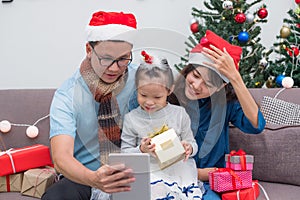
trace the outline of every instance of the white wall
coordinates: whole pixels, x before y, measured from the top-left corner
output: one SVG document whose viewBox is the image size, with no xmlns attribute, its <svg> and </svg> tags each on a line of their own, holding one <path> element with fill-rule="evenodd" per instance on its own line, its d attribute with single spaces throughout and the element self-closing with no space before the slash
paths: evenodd
<svg viewBox="0 0 300 200">
<path fill-rule="evenodd" d="M 191 12 L 191 7 L 203 8 L 203 0 L 90 0 L 21 0 L 14 0 L 12 3 L 0 4 L 0 89 L 23 88 L 56 88 L 67 78 L 71 75 L 78 66 L 85 55 L 85 39 L 84 30 L 93 12 L 99 10 L 133 12 L 138 20 L 138 28 L 154 27 L 177 31 L 185 36 L 191 35 L 189 25 L 192 17 Z M 279 32 L 282 25 L 283 18 L 287 16 L 286 12 L 291 8 L 297 8 L 294 0 L 279 1 L 265 0 L 269 14 L 267 24 L 262 25 L 262 41 L 267 47 L 271 46 Z"/>
</svg>

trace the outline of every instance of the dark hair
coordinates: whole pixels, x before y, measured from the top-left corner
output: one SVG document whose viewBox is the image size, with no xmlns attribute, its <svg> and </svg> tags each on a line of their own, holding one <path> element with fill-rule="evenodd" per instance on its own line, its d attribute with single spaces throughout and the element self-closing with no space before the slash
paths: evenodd
<svg viewBox="0 0 300 200">
<path fill-rule="evenodd" d="M 160 78 L 164 83 L 165 87 L 169 90 L 171 89 L 174 83 L 174 79 L 172 70 L 169 65 L 166 59 L 162 59 L 157 63 L 150 64 L 146 63 L 142 63 L 138 68 L 135 75 L 135 83 L 137 88 L 139 84 L 139 81 L 146 77 L 151 78 L 149 79 L 156 78 Z"/>
<path fill-rule="evenodd" d="M 188 64 L 190 65 L 185 66 L 180 72 L 180 74 L 175 82 L 175 88 L 173 93 L 169 96 L 168 101 L 173 104 L 177 104 L 178 105 L 183 104 L 183 105 L 187 103 L 188 101 L 188 99 L 185 94 L 185 81 L 188 74 L 195 70 L 198 66 L 199 65 Z M 237 99 L 236 95 L 232 86 L 229 82 L 225 87 L 227 101 L 232 101 Z M 221 83 L 217 82 L 215 82 L 213 78 L 210 80 L 213 85 L 217 85 L 217 86 Z M 212 73 L 207 75 L 210 77 L 212 77 L 215 72 L 211 70 L 208 70 Z"/>
</svg>

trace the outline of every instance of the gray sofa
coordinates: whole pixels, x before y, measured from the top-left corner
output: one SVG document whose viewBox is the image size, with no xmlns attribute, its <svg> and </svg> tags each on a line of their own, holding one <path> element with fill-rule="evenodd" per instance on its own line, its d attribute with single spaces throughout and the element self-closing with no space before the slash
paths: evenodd
<svg viewBox="0 0 300 200">
<path fill-rule="evenodd" d="M 253 177 L 258 180 L 266 191 L 271 200 L 295 200 L 300 198 L 300 164 L 298 164 L 300 159 L 300 151 L 299 147 L 300 141 L 300 126 L 267 126 L 263 133 L 259 135 L 250 135 L 241 133 L 238 129 L 231 127 L 230 132 L 230 149 L 237 150 L 241 148 L 247 152 L 253 154 L 255 158 Z M 55 89 L 12 89 L 10 90 L 0 90 L 0 121 L 5 120 L 18 124 L 32 124 L 49 113 L 49 108 Z M 22 127 L 12 126 L 11 131 L 5 134 L 0 133 L 3 142 L 0 142 L 0 150 L 15 148 L 36 144 L 42 144 L 49 145 L 49 118 L 46 118 L 35 125 L 39 128 L 39 134 L 37 138 L 33 139 L 28 138 L 25 133 L 27 127 Z M 284 99 L 295 103 L 300 104 L 300 89 L 289 89 L 281 93 L 278 98 Z M 263 95 L 274 96 L 279 89 L 249 89 L 259 105 Z M 24 200 L 37 199 L 32 197 L 23 196 L 18 192 L 0 192 L 0 200 Z M 265 199 L 261 191 L 260 200 Z"/>
</svg>

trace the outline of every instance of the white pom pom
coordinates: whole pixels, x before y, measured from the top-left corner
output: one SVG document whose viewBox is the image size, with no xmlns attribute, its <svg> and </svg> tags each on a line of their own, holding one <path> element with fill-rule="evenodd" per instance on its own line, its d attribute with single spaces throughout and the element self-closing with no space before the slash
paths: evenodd
<svg viewBox="0 0 300 200">
<path fill-rule="evenodd" d="M 9 121 L 5 120 L 4 120 L 0 122 L 0 131 L 4 133 L 6 133 L 10 131 L 11 129 L 11 123 Z"/>
<path fill-rule="evenodd" d="M 29 126 L 26 130 L 26 135 L 30 138 L 34 138 L 38 136 L 39 131 L 37 127 L 35 126 Z"/>
<path fill-rule="evenodd" d="M 290 77 L 284 77 L 282 80 L 282 86 L 285 88 L 292 88 L 294 84 L 294 80 Z"/>
</svg>

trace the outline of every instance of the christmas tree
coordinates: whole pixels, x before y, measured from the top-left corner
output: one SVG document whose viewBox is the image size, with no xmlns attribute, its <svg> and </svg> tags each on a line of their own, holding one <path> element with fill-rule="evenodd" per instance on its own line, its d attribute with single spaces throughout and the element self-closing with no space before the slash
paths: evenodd
<svg viewBox="0 0 300 200">
<path fill-rule="evenodd" d="M 270 61 L 270 64 L 267 70 L 270 76 L 267 82 L 267 87 L 282 87 L 289 88 L 294 86 L 299 87 L 300 85 L 300 67 L 299 58 L 300 32 L 300 9 L 299 7 L 294 10 L 290 9 L 287 13 L 291 17 L 283 19 L 283 24 L 280 30 L 280 35 L 276 36 L 279 42 L 274 42 L 274 52 L 272 52 L 276 54 L 274 61 Z M 296 3 L 299 4 L 300 0 L 296 0 Z"/>
<path fill-rule="evenodd" d="M 210 2 L 204 1 L 204 5 L 208 11 L 200 10 L 194 7 L 192 9 L 192 14 L 193 18 L 191 22 L 190 27 L 192 34 L 186 43 L 187 47 L 187 54 L 181 58 L 182 62 L 176 66 L 179 70 L 186 64 L 188 56 L 188 52 L 197 44 L 204 35 L 206 30 L 208 29 L 214 32 L 232 44 L 240 46 L 243 48 L 243 53 L 239 65 L 239 71 L 245 83 L 248 88 L 258 87 L 262 87 L 267 79 L 266 69 L 268 62 L 268 58 L 271 51 L 267 51 L 265 47 L 260 42 L 261 38 L 258 36 L 261 32 L 261 28 L 258 24 L 267 22 L 266 18 L 268 14 L 265 4 L 259 4 L 263 0 L 257 0 L 249 4 L 244 0 L 227 0 L 223 1 L 219 0 L 210 0 Z M 254 12 L 250 11 L 256 4 L 257 8 Z"/>
</svg>

